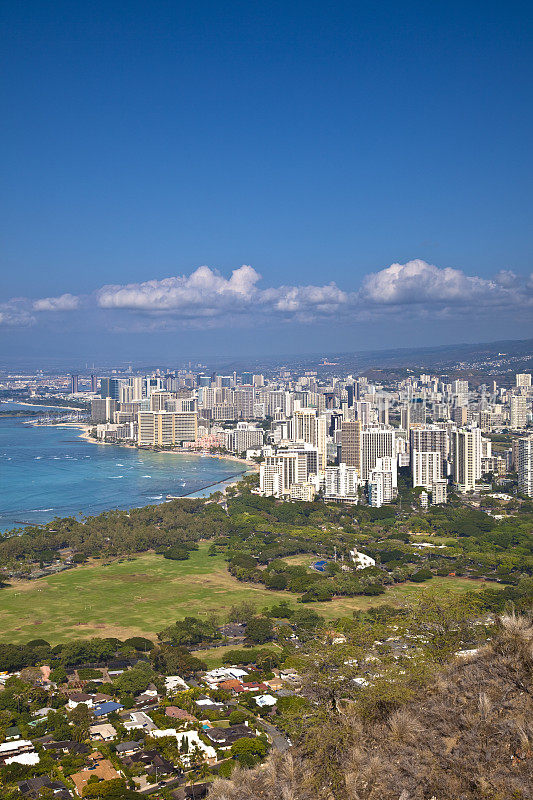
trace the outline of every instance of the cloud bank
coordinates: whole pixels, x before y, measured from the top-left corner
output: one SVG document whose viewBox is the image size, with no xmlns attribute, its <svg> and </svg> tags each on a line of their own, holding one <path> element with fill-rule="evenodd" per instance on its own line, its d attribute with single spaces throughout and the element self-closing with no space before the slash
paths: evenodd
<svg viewBox="0 0 533 800">
<path fill-rule="evenodd" d="M 49 297 L 40 299 L 33 302 L 33 311 L 69 311 L 77 309 L 80 303 L 80 298 L 69 293 L 66 293 L 57 297 Z"/>
<path fill-rule="evenodd" d="M 207 266 L 201 266 L 189 274 L 135 283 L 103 286 L 90 295 L 80 296 L 69 293 L 40 299 L 16 298 L 0 306 L 0 325 L 12 327 L 35 324 L 37 318 L 49 320 L 79 309 L 85 314 L 98 313 L 112 327 L 135 330 L 162 330 L 183 327 L 221 327 L 247 325 L 270 321 L 308 323 L 327 320 L 343 322 L 354 322 L 394 315 L 426 315 L 431 312 L 439 315 L 531 312 L 533 305 L 533 277 L 521 277 L 508 270 L 502 270 L 491 279 L 468 275 L 461 270 L 449 267 L 440 268 L 416 258 L 404 264 L 396 263 L 364 277 L 359 287 L 343 289 L 332 283 L 321 285 L 285 285 L 264 288 L 262 277 L 252 266 L 242 265 L 226 277 Z"/>
</svg>

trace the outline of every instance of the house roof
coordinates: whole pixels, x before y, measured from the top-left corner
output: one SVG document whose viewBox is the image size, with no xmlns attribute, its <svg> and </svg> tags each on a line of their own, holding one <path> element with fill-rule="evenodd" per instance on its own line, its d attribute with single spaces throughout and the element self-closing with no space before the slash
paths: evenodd
<svg viewBox="0 0 533 800">
<path fill-rule="evenodd" d="M 205 734 L 213 743 L 220 744 L 232 743 L 240 738 L 255 738 L 255 733 L 246 724 L 239 724 L 224 728 L 211 728 L 204 731 Z"/>
<path fill-rule="evenodd" d="M 136 751 L 142 749 L 144 742 L 142 741 L 126 741 L 116 745 L 116 752 L 121 753 L 131 751 Z"/>
<path fill-rule="evenodd" d="M 196 717 L 195 717 L 188 712 L 180 708 L 173 706 L 168 706 L 165 710 L 165 714 L 170 717 L 174 719 L 180 719 L 190 721 L 196 721 Z"/>
<path fill-rule="evenodd" d="M 219 684 L 219 688 L 230 691 L 238 689 L 243 687 L 243 683 L 237 679 L 231 679 L 223 681 Z"/>
<path fill-rule="evenodd" d="M 69 700 L 76 702 L 83 702 L 92 701 L 93 698 L 88 694 L 81 692 L 72 692 L 69 696 Z"/>
<path fill-rule="evenodd" d="M 58 798 L 61 800 L 72 796 L 70 791 L 66 788 L 64 784 L 57 781 L 53 781 L 46 775 L 28 779 L 18 784 L 18 788 L 21 794 L 28 796 L 38 798 L 43 788 L 51 789 L 54 793 L 54 798 Z"/>
<path fill-rule="evenodd" d="M 110 713 L 115 711 L 122 710 L 123 706 L 119 703 L 113 701 L 109 701 L 98 705 L 94 707 L 93 712 L 95 716 L 104 716 Z"/>
<path fill-rule="evenodd" d="M 120 777 L 120 775 L 115 769 L 109 760 L 103 759 L 97 763 L 90 769 L 85 769 L 73 774 L 70 776 L 75 785 L 77 793 L 81 796 L 83 795 L 83 790 L 92 776 L 94 776 L 103 780 L 112 780 Z"/>
</svg>

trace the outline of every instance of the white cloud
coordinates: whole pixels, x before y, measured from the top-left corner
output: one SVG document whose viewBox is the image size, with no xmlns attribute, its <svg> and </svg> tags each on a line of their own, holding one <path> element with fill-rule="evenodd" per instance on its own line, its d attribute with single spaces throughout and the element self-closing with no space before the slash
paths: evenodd
<svg viewBox="0 0 533 800">
<path fill-rule="evenodd" d="M 69 293 L 66 293 L 57 297 L 50 297 L 39 299 L 33 302 L 33 310 L 38 312 L 45 311 L 50 311 L 54 312 L 59 311 L 67 311 L 76 310 L 79 306 L 80 301 L 78 297 Z"/>
<path fill-rule="evenodd" d="M 79 297 L 70 293 L 34 300 L 19 298 L 0 306 L 0 325 L 28 325 L 35 321 L 32 312 L 56 312 L 82 309 L 85 315 L 100 313 L 100 321 L 107 319 L 109 325 L 119 330 L 170 330 L 179 327 L 196 328 L 251 325 L 268 320 L 305 323 L 327 320 L 334 322 L 371 322 L 378 318 L 439 316 L 451 318 L 456 314 L 521 313 L 525 323 L 533 302 L 533 278 L 517 276 L 511 270 L 502 270 L 492 279 L 470 276 L 459 269 L 448 267 L 440 268 L 417 258 L 404 264 L 397 263 L 364 277 L 360 288 L 341 289 L 334 282 L 323 285 L 285 285 L 263 288 L 261 275 L 251 266 L 243 265 L 226 277 L 204 265 L 189 274 L 120 285 L 107 285 L 88 296 Z"/>
<path fill-rule="evenodd" d="M 370 274 L 365 277 L 359 294 L 361 299 L 378 304 L 403 304 L 408 305 L 417 303 L 432 304 L 467 303 L 475 299 L 489 300 L 502 292 L 501 286 L 492 281 L 474 276 L 468 276 L 459 270 L 448 267 L 441 269 L 422 260 L 417 259 L 403 264 L 395 263 L 379 272 Z"/>
<path fill-rule="evenodd" d="M 149 312 L 175 312 L 209 315 L 226 309 L 236 304 L 242 304 L 250 301 L 255 294 L 255 284 L 262 278 L 252 267 L 244 265 L 233 271 L 229 280 L 206 266 L 201 266 L 188 276 L 178 276 L 138 283 L 104 286 L 97 294 L 98 305 L 103 308 L 125 309 Z"/>
<path fill-rule="evenodd" d="M 319 315 L 327 315 L 337 310 L 339 305 L 347 302 L 347 295 L 334 284 L 323 286 L 282 286 L 277 288 L 259 289 L 257 285 L 262 276 L 250 266 L 244 265 L 233 271 L 228 279 L 206 266 L 200 267 L 188 276 L 179 276 L 133 284 L 105 286 L 97 294 L 98 306 L 108 309 L 123 309 L 158 315 L 173 315 L 186 318 L 232 317 L 250 314 L 284 314 L 293 315 L 313 310 Z"/>
<path fill-rule="evenodd" d="M 12 298 L 9 302 L 0 304 L 0 327 L 8 328 L 9 327 L 26 327 L 34 324 L 35 318 L 29 312 L 26 307 L 27 304 L 24 298 Z"/>
</svg>

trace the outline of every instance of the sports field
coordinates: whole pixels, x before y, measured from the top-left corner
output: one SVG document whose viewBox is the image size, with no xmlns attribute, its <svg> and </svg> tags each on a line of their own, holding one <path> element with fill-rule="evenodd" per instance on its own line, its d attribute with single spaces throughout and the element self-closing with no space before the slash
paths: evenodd
<svg viewBox="0 0 533 800">
<path fill-rule="evenodd" d="M 296 606 L 297 596 L 286 592 L 272 592 L 259 585 L 240 583 L 227 572 L 225 560 L 220 556 L 207 556 L 208 545 L 204 544 L 186 561 L 172 561 L 151 553 L 129 560 L 118 561 L 105 565 L 95 563 L 34 581 L 16 581 L 8 588 L 0 590 L 0 640 L 4 642 L 24 642 L 41 637 L 54 644 L 77 638 L 116 636 L 122 639 L 135 635 L 143 635 L 155 638 L 156 633 L 175 620 L 189 615 L 200 616 L 215 614 L 224 620 L 230 606 L 244 600 L 254 602 L 259 609 L 283 599 Z M 341 598 L 328 603 L 314 603 L 311 607 L 329 619 L 385 602 L 391 602 L 430 590 L 449 593 L 482 588 L 483 582 L 459 578 L 435 578 L 424 584 L 400 584 L 377 598 Z"/>
</svg>

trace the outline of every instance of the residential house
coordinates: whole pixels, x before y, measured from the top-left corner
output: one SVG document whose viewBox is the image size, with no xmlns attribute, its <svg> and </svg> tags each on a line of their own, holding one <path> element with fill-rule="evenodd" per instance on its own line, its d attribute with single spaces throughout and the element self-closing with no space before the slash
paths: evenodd
<svg viewBox="0 0 533 800">
<path fill-rule="evenodd" d="M 167 693 L 168 695 L 177 691 L 186 691 L 189 687 L 187 683 L 180 676 L 174 675 L 172 676 L 167 676 L 165 679 L 165 685 Z"/>
<path fill-rule="evenodd" d="M 255 702 L 260 708 L 267 707 L 271 707 L 275 706 L 277 702 L 276 698 L 269 694 L 264 694 L 255 697 Z"/>
<path fill-rule="evenodd" d="M 196 749 L 202 753 L 209 764 L 215 764 L 217 759 L 216 751 L 210 746 L 205 744 L 198 734 L 197 730 L 187 731 L 178 731 L 173 728 L 171 729 L 151 730 L 149 735 L 155 738 L 160 738 L 170 736 L 175 737 L 180 748 L 186 747 L 186 749 L 182 757 L 183 762 L 186 764 L 188 759 L 188 755 Z"/>
<path fill-rule="evenodd" d="M 139 751 L 143 749 L 144 743 L 143 741 L 126 741 L 116 745 L 116 752 L 121 758 L 125 756 L 130 756 Z"/>
<path fill-rule="evenodd" d="M 75 708 L 79 705 L 84 704 L 89 708 L 93 708 L 94 704 L 93 699 L 90 695 L 82 692 L 74 692 L 70 694 L 69 699 L 67 704 L 67 708 L 71 710 Z"/>
<path fill-rule="evenodd" d="M 144 711 L 136 711 L 134 712 L 130 712 L 129 719 L 126 719 L 123 724 L 126 730 L 143 730 L 147 732 L 157 729 L 157 725 L 153 721 Z"/>
<path fill-rule="evenodd" d="M 43 790 L 47 790 L 53 794 L 54 800 L 69 800 L 72 796 L 71 792 L 62 782 L 51 780 L 47 775 L 27 779 L 18 784 L 18 789 L 22 796 L 33 798 L 41 798 Z"/>
<path fill-rule="evenodd" d="M 89 729 L 92 741 L 102 741 L 106 742 L 114 740 L 117 734 L 117 732 L 113 725 L 109 723 L 102 723 L 104 724 L 91 725 Z"/>
<path fill-rule="evenodd" d="M 173 706 L 168 706 L 165 710 L 165 715 L 173 719 L 180 720 L 187 722 L 197 722 L 197 718 L 186 711 L 177 707 Z"/>
<path fill-rule="evenodd" d="M 71 775 L 70 778 L 74 782 L 76 793 L 81 797 L 88 782 L 93 776 L 97 778 L 101 781 L 107 781 L 120 778 L 123 776 L 117 771 L 109 760 L 103 758 L 100 753 L 91 755 L 101 757 L 95 760 L 96 764 Z"/>
<path fill-rule="evenodd" d="M 110 713 L 117 712 L 123 710 L 123 706 L 121 704 L 114 701 L 108 701 L 94 707 L 93 712 L 96 718 L 105 717 Z"/>
<path fill-rule="evenodd" d="M 87 745 L 71 740 L 64 740 L 60 741 L 53 741 L 43 742 L 42 745 L 43 749 L 60 758 L 61 756 L 66 754 L 75 755 L 85 755 L 89 753 L 90 749 Z"/>
<path fill-rule="evenodd" d="M 34 744 L 29 740 L 19 739 L 5 742 L 0 744 L 0 764 L 5 763 L 14 763 L 13 759 L 18 758 L 26 754 L 31 754 L 35 752 Z M 23 762 L 19 761 L 15 763 L 25 763 Z"/>
<path fill-rule="evenodd" d="M 154 775 L 158 777 L 164 775 L 168 775 L 174 773 L 175 769 L 174 765 L 160 755 L 157 750 L 146 750 L 139 751 L 123 759 L 123 763 L 129 767 L 140 766 L 144 766 L 147 775 Z"/>
<path fill-rule="evenodd" d="M 256 734 L 251 730 L 249 726 L 245 724 L 234 725 L 224 728 L 213 727 L 204 731 L 206 737 L 219 749 L 225 750 L 230 748 L 234 742 L 241 738 L 255 738 Z"/>
</svg>

